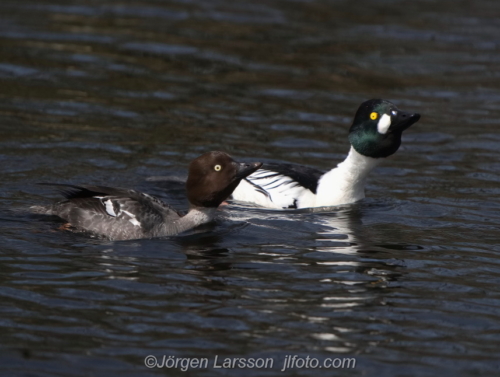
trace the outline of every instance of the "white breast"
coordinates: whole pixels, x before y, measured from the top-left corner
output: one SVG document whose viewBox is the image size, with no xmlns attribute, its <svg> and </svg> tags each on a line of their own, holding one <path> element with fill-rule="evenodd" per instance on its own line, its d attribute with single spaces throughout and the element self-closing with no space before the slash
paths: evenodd
<svg viewBox="0 0 500 377">
<path fill-rule="evenodd" d="M 335 168 L 323 175 L 319 180 L 315 204 L 314 207 L 331 206 L 355 202 L 365 197 L 364 188 L 368 174 L 380 163 L 381 159 L 377 159 L 364 156 L 355 151 L 352 146 L 347 158 Z"/>
</svg>

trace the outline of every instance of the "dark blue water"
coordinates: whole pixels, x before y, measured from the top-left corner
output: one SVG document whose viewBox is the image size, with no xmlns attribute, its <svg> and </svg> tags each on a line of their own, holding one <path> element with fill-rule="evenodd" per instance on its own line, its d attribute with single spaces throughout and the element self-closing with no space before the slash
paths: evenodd
<svg viewBox="0 0 500 377">
<path fill-rule="evenodd" d="M 0 315 L 1 375 L 10 376 L 298 375 L 303 376 L 491 376 L 499 374 L 500 322 L 500 134 L 498 130 L 500 115 L 500 4 L 496 1 L 251 1 L 90 1 L 2 0 L 0 7 Z M 370 176 L 365 201 L 324 211 L 270 211 L 232 202 L 221 210 L 216 222 L 188 234 L 168 239 L 109 242 L 57 230 L 59 223 L 28 213 L 29 206 L 52 201 L 58 194 L 34 184 L 40 182 L 103 184 L 133 188 L 154 194 L 182 210 L 188 208 L 182 184 L 189 161 L 206 150 L 223 150 L 241 159 L 292 162 L 329 170 L 348 152 L 347 131 L 357 106 L 368 98 L 387 98 L 404 110 L 422 113 L 422 120 L 405 133 L 401 149 Z M 280 373 L 285 359 L 316 358 L 322 367 L 325 360 L 355 359 L 355 368 L 292 368 Z M 197 360 L 208 359 L 207 367 L 147 368 L 144 363 L 147 356 Z M 217 368 L 224 358 L 273 359 L 273 367 Z"/>
</svg>

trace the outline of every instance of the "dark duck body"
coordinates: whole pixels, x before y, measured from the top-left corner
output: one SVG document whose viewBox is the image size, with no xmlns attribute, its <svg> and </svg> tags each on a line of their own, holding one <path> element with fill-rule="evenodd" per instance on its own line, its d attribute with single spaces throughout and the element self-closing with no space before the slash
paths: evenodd
<svg viewBox="0 0 500 377">
<path fill-rule="evenodd" d="M 172 236 L 213 220 L 217 208 L 233 191 L 241 180 L 258 169 L 262 163 L 238 163 L 225 153 L 216 151 L 206 153 L 191 162 L 186 187 L 190 208 L 187 214 L 183 216 L 169 205 L 150 195 L 133 190 L 100 186 L 79 186 L 63 184 L 47 184 L 58 187 L 66 200 L 58 202 L 47 208 L 35 207 L 36 212 L 58 216 L 68 222 L 65 228 L 88 232 L 114 240 L 121 240 Z"/>
</svg>

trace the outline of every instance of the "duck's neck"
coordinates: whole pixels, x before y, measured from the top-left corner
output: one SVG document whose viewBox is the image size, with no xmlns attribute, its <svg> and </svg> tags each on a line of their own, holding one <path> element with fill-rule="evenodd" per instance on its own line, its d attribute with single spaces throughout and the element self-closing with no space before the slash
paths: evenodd
<svg viewBox="0 0 500 377">
<path fill-rule="evenodd" d="M 161 236 L 166 236 L 175 235 L 191 229 L 208 222 L 212 221 L 215 216 L 217 208 L 197 207 L 192 206 L 185 216 L 181 217 L 173 222 L 169 222 L 162 225 L 162 229 L 160 230 Z"/>
<path fill-rule="evenodd" d="M 330 206 L 354 202 L 365 197 L 364 188 L 367 176 L 383 159 L 367 157 L 360 154 L 351 146 L 349 153 L 345 160 L 337 165 L 338 166 L 323 175 L 318 182 L 316 201 L 316 206 Z"/>
</svg>

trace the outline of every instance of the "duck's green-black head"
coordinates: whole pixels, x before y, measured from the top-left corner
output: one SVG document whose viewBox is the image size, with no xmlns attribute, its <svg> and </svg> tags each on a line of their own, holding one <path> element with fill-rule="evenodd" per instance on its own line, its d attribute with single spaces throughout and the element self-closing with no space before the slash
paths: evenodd
<svg viewBox="0 0 500 377">
<path fill-rule="evenodd" d="M 361 104 L 357 111 L 352 125 L 349 132 L 349 140 L 351 144 L 357 152 L 365 156 L 376 158 L 388 157 L 397 151 L 401 143 L 402 132 L 415 123 L 420 119 L 420 115 L 416 113 L 411 114 L 400 110 L 393 104 L 387 100 L 379 99 L 372 99 Z"/>
</svg>

